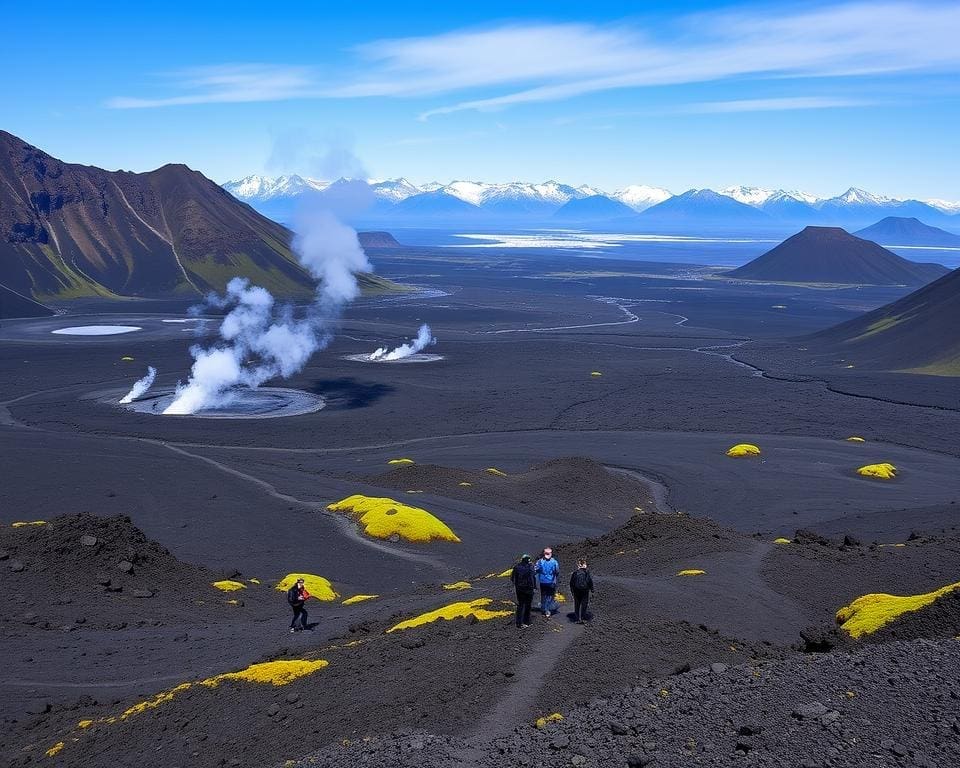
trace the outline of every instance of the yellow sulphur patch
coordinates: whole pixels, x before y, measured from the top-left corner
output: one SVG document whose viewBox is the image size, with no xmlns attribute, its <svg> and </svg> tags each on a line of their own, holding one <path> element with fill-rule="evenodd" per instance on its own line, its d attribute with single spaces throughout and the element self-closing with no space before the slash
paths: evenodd
<svg viewBox="0 0 960 768">
<path fill-rule="evenodd" d="M 361 495 L 355 495 L 328 505 L 328 511 L 348 513 L 357 519 L 367 535 L 381 539 L 387 539 L 395 535 L 410 542 L 427 542 L 438 540 L 460 543 L 460 539 L 446 524 L 425 509 L 403 504 L 390 498 L 372 497 Z"/>
<path fill-rule="evenodd" d="M 473 588 L 470 582 L 464 581 L 459 581 L 453 583 L 447 584 L 443 584 L 442 586 L 444 590 L 464 590 Z"/>
<path fill-rule="evenodd" d="M 451 620 L 461 618 L 474 617 L 482 621 L 514 614 L 512 610 L 492 610 L 487 608 L 493 601 L 489 598 L 480 598 L 469 602 L 457 602 L 417 616 L 399 623 L 387 630 L 387 633 L 405 630 L 424 625 L 441 620 Z"/>
<path fill-rule="evenodd" d="M 404 457 L 402 458 L 397 458 L 388 460 L 388 465 L 410 465 L 415 463 L 413 459 Z"/>
<path fill-rule="evenodd" d="M 246 585 L 241 582 L 232 580 L 221 580 L 212 583 L 212 586 L 222 591 L 228 592 L 246 589 Z"/>
<path fill-rule="evenodd" d="M 726 451 L 726 455 L 730 457 L 748 457 L 762 455 L 759 447 L 753 444 L 741 443 L 731 447 Z"/>
<path fill-rule="evenodd" d="M 863 466 L 857 469 L 857 474 L 866 477 L 886 480 L 895 478 L 898 470 L 895 466 L 889 463 L 877 463 Z"/>
<path fill-rule="evenodd" d="M 16 528 L 32 526 L 39 526 L 46 525 L 48 522 L 41 520 L 34 521 L 17 521 L 12 523 L 10 527 Z"/>
<path fill-rule="evenodd" d="M 305 573 L 289 573 L 274 587 L 278 591 L 288 591 L 300 578 L 304 579 L 304 585 L 306 589 L 310 594 L 312 598 L 323 601 L 331 601 L 340 596 L 334 591 L 331 581 L 321 576 Z"/>
<path fill-rule="evenodd" d="M 535 722 L 535 727 L 542 730 L 547 724 L 563 720 L 562 714 L 558 713 L 554 713 L 538 718 Z"/>
<path fill-rule="evenodd" d="M 677 572 L 676 576 L 695 576 L 702 575 L 706 573 L 703 569 L 685 569 Z"/>
<path fill-rule="evenodd" d="M 342 605 L 350 605 L 373 599 L 378 598 L 380 595 L 366 594 L 359 594 L 348 598 L 342 601 Z"/>
<path fill-rule="evenodd" d="M 855 638 L 874 632 L 903 614 L 918 610 L 929 605 L 938 599 L 960 588 L 960 581 L 928 593 L 908 596 L 899 596 L 881 593 L 873 593 L 862 596 L 837 611 L 836 620 L 842 629 Z"/>
<path fill-rule="evenodd" d="M 783 537 L 779 537 L 774 540 L 775 544 L 783 545 L 792 543 L 791 539 Z"/>
</svg>

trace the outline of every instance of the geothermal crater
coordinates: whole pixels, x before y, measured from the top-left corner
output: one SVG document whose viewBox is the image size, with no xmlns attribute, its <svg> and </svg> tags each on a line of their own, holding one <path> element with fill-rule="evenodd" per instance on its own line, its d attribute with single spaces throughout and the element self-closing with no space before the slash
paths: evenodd
<svg viewBox="0 0 960 768">
<path fill-rule="evenodd" d="M 184 416 L 167 415 L 168 418 L 191 418 L 247 419 L 272 418 L 309 414 L 321 410 L 326 404 L 324 398 L 313 393 L 287 388 L 262 387 L 257 389 L 239 388 L 230 393 L 221 404 Z M 143 413 L 160 416 L 175 398 L 175 391 L 171 389 L 152 390 L 142 397 L 125 404 L 118 404 L 119 396 L 102 400 L 137 413 Z"/>
<path fill-rule="evenodd" d="M 383 364 L 398 364 L 421 363 L 427 363 L 439 361 L 444 359 L 443 355 L 431 353 L 417 353 L 404 357 L 396 359 L 377 358 L 370 353 L 361 353 L 342 356 L 342 359 L 357 362 Z"/>
</svg>

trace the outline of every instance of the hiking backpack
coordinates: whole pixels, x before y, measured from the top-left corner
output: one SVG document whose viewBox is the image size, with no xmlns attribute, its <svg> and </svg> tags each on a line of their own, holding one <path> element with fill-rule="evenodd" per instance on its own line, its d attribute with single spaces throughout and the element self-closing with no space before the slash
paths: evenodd
<svg viewBox="0 0 960 768">
<path fill-rule="evenodd" d="M 588 591 L 590 578 L 589 573 L 583 568 L 576 570 L 572 578 L 571 589 L 580 592 Z"/>
</svg>

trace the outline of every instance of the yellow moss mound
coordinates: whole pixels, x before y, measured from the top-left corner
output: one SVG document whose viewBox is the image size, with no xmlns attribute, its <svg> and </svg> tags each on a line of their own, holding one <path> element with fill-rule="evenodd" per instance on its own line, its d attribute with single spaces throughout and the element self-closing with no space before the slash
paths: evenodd
<svg viewBox="0 0 960 768">
<path fill-rule="evenodd" d="M 960 581 L 925 594 L 906 596 L 898 596 L 881 593 L 868 594 L 858 598 L 848 605 L 839 609 L 836 614 L 836 621 L 852 638 L 858 638 L 866 634 L 872 633 L 903 614 L 921 609 L 960 587 Z"/>
<path fill-rule="evenodd" d="M 485 608 L 493 602 L 490 598 L 480 598 L 469 602 L 456 602 L 440 608 L 401 622 L 386 631 L 390 633 L 425 625 L 440 620 L 450 620 L 472 616 L 482 621 L 514 614 L 512 610 L 492 610 Z"/>
<path fill-rule="evenodd" d="M 38 526 L 47 525 L 46 521 L 40 520 L 34 521 L 17 521 L 12 523 L 10 527 L 17 528 L 29 526 Z"/>
<path fill-rule="evenodd" d="M 851 436 L 847 438 L 846 437 L 846 441 L 851 442 L 865 442 L 865 438 L 858 436 Z"/>
<path fill-rule="evenodd" d="M 696 576 L 705 574 L 705 571 L 701 569 L 685 569 L 677 572 L 676 576 Z"/>
<path fill-rule="evenodd" d="M 898 470 L 895 466 L 889 463 L 877 463 L 863 466 L 857 469 L 857 473 L 861 476 L 887 480 L 895 478 Z"/>
<path fill-rule="evenodd" d="M 222 591 L 227 592 L 246 589 L 246 585 L 241 582 L 230 580 L 221 580 L 212 583 L 212 586 Z"/>
<path fill-rule="evenodd" d="M 350 605 L 373 599 L 378 598 L 379 595 L 358 594 L 342 601 L 342 605 Z"/>
<path fill-rule="evenodd" d="M 742 443 L 733 446 L 726 451 L 726 455 L 730 457 L 743 457 L 758 456 L 762 453 L 757 445 Z"/>
<path fill-rule="evenodd" d="M 305 587 L 310 594 L 312 598 L 323 601 L 331 601 L 340 596 L 335 592 L 331 583 L 328 579 L 317 575 L 306 573 L 289 573 L 274 587 L 278 591 L 287 591 L 295 584 L 298 579 L 303 578 Z"/>
<path fill-rule="evenodd" d="M 444 590 L 463 590 L 472 588 L 471 582 L 463 581 L 459 581 L 454 583 L 448 584 L 443 584 L 442 586 Z"/>
<path fill-rule="evenodd" d="M 328 511 L 349 513 L 358 519 L 366 534 L 375 538 L 387 539 L 395 535 L 408 541 L 417 542 L 427 542 L 438 540 L 460 543 L 460 539 L 446 524 L 426 510 L 400 503 L 389 498 L 382 498 L 354 495 L 327 506 Z"/>
<path fill-rule="evenodd" d="M 779 537 L 774 540 L 775 544 L 783 545 L 792 543 L 791 539 L 783 537 Z"/>
<path fill-rule="evenodd" d="M 200 685 L 211 688 L 215 688 L 225 681 L 232 680 L 282 686 L 302 677 L 309 675 L 327 666 L 330 662 L 319 660 L 278 660 L 253 664 L 242 670 L 225 673 L 200 681 Z"/>
<path fill-rule="evenodd" d="M 390 465 L 407 465 L 415 463 L 413 459 L 409 458 L 395 458 L 397 459 L 392 459 L 387 462 Z"/>
<path fill-rule="evenodd" d="M 51 757 L 55 756 L 63 749 L 65 745 L 63 741 L 59 741 L 45 752 L 46 756 Z"/>
<path fill-rule="evenodd" d="M 497 476 L 507 476 L 506 473 L 494 467 L 487 467 L 484 471 L 490 474 Z"/>
<path fill-rule="evenodd" d="M 563 720 L 562 714 L 558 713 L 554 713 L 538 718 L 535 722 L 535 727 L 542 730 L 547 724 Z"/>
</svg>

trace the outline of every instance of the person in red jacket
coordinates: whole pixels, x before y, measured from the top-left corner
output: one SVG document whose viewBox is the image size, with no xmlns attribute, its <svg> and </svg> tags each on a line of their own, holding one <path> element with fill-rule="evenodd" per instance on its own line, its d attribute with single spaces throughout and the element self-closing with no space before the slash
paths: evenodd
<svg viewBox="0 0 960 768">
<path fill-rule="evenodd" d="M 308 614 L 305 608 L 305 601 L 311 596 L 306 589 L 304 579 L 300 578 L 296 582 L 287 592 L 287 600 L 293 611 L 293 618 L 290 625 L 290 632 L 293 633 L 297 631 L 310 629 L 307 624 Z"/>
</svg>

